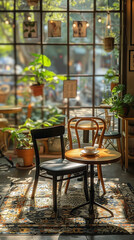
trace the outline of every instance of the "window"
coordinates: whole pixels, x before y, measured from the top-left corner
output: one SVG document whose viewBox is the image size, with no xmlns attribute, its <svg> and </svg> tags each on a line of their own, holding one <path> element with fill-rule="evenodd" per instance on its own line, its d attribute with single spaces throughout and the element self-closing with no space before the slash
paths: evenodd
<svg viewBox="0 0 134 240">
<path fill-rule="evenodd" d="M 1 21 L 0 28 L 0 85 L 7 84 L 10 89 L 9 94 L 4 103 L 0 96 L 0 104 L 16 104 L 26 106 L 31 100 L 37 107 L 42 105 L 42 98 L 35 99 L 32 95 L 28 86 L 18 81 L 23 74 L 23 69 L 33 58 L 32 53 L 41 53 L 46 55 L 50 58 L 52 63 L 51 70 L 59 74 L 67 76 L 69 80 L 77 79 L 77 99 L 70 99 L 70 107 L 79 103 L 83 107 L 92 107 L 99 106 L 103 98 L 104 90 L 104 75 L 109 68 L 114 68 L 119 74 L 120 70 L 120 28 L 121 30 L 120 19 L 121 8 L 120 0 L 81 0 L 60 0 L 56 2 L 51 0 L 39 0 L 34 6 L 29 4 L 30 1 L 26 0 L 8 1 L 4 0 L 0 0 L 0 17 Z M 63 82 L 60 82 L 55 89 L 44 87 L 45 105 L 50 104 L 63 104 L 64 101 L 62 92 L 63 88 Z M 114 37 L 114 49 L 110 52 L 105 52 L 103 45 L 103 40 L 107 33 L 106 28 L 107 16 L 109 10 L 111 21 L 110 35 Z M 28 30 L 31 34 L 24 34 L 24 22 L 35 22 L 34 29 L 29 26 Z M 80 25 L 82 34 L 78 33 Z M 49 32 L 52 31 L 53 24 L 53 34 Z"/>
</svg>

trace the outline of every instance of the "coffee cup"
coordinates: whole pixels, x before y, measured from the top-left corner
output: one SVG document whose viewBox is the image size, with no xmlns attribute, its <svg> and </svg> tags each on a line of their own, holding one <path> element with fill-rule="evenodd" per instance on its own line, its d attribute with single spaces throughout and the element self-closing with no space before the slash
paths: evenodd
<svg viewBox="0 0 134 240">
<path fill-rule="evenodd" d="M 93 154 L 96 150 L 97 149 L 93 146 L 85 146 L 84 149 L 85 153 L 89 154 Z"/>
</svg>

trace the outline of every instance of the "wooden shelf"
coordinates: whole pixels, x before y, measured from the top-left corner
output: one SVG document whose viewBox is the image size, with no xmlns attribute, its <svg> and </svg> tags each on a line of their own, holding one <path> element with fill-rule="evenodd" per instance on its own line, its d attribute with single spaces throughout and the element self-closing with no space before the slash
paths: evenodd
<svg viewBox="0 0 134 240">
<path fill-rule="evenodd" d="M 129 138 L 132 139 L 134 138 L 134 134 L 132 134 L 128 133 L 129 120 L 130 121 L 134 121 L 134 120 L 133 116 L 131 119 L 130 117 L 128 118 L 121 117 L 122 123 L 122 148 L 124 149 L 123 153 L 123 157 L 125 160 L 125 169 L 128 170 L 128 159 L 134 159 L 134 156 L 130 155 L 128 152 L 128 140 Z"/>
</svg>

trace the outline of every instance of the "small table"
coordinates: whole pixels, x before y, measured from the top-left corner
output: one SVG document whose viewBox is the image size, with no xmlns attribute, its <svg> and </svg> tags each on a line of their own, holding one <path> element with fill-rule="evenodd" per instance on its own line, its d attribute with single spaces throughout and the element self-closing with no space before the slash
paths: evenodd
<svg viewBox="0 0 134 240">
<path fill-rule="evenodd" d="M 94 210 L 93 205 L 95 204 L 100 207 L 101 207 L 106 210 L 113 216 L 113 215 L 112 211 L 101 205 L 94 200 L 94 165 L 97 164 L 106 164 L 113 163 L 119 160 L 121 156 L 122 155 L 118 152 L 113 150 L 99 148 L 99 153 L 93 156 L 83 156 L 81 152 L 83 149 L 81 148 L 77 148 L 79 149 L 74 149 L 66 151 L 65 156 L 67 160 L 78 163 L 90 164 L 90 172 L 91 170 L 90 177 L 91 184 L 90 187 L 90 200 L 87 202 L 81 205 L 74 208 L 71 212 L 75 210 L 88 204 L 89 204 L 89 213 L 92 215 L 94 215 Z"/>
<path fill-rule="evenodd" d="M 6 114 L 17 113 L 22 111 L 22 108 L 17 106 L 0 106 L 0 113 Z"/>
<path fill-rule="evenodd" d="M 79 124 L 77 128 L 80 130 L 83 130 L 83 143 L 89 143 L 89 130 L 96 130 L 96 124 L 95 124 L 88 122 L 85 120 L 85 122 Z M 73 123 L 71 123 L 70 128 L 73 128 L 74 130 L 76 122 Z M 99 124 L 99 127 L 100 129 L 103 128 L 103 124 Z"/>
</svg>

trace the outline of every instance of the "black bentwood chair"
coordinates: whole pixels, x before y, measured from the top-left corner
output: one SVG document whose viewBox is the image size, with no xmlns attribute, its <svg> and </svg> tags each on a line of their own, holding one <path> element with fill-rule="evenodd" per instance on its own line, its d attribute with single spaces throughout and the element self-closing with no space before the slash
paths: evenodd
<svg viewBox="0 0 134 240">
<path fill-rule="evenodd" d="M 54 126 L 56 127 L 52 127 L 43 129 L 37 129 L 31 130 L 32 137 L 34 146 L 36 161 L 36 169 L 35 178 L 32 195 L 32 198 L 34 198 L 35 193 L 37 186 L 39 176 L 47 178 L 52 179 L 53 183 L 53 207 L 55 214 L 57 211 L 57 182 L 60 182 L 59 187 L 59 191 L 61 190 L 62 182 L 63 181 L 68 179 L 67 175 L 73 175 L 68 178 L 75 178 L 84 175 L 84 189 L 86 200 L 90 199 L 88 198 L 87 177 L 87 166 L 86 164 L 82 164 L 70 162 L 69 161 L 65 159 L 65 154 L 64 141 L 63 137 L 65 130 L 64 126 Z M 60 136 L 61 148 L 61 158 L 59 159 L 49 160 L 42 163 L 40 163 L 39 151 L 38 150 L 37 140 L 42 139 L 53 137 L 57 137 L 55 136 Z"/>
</svg>

